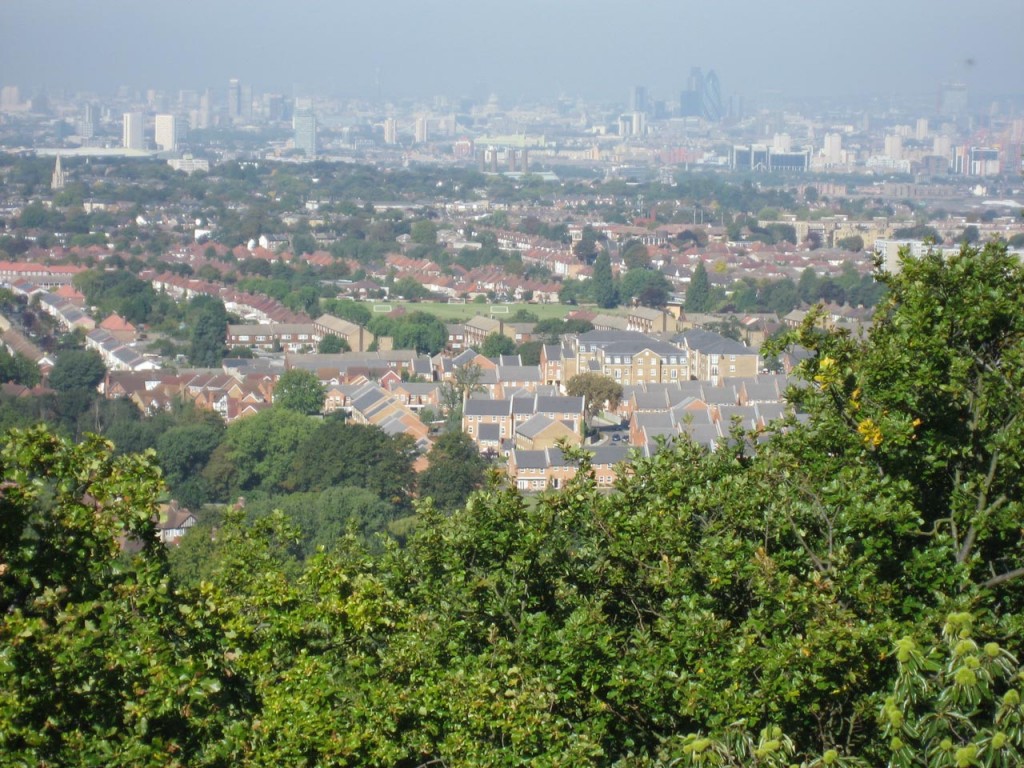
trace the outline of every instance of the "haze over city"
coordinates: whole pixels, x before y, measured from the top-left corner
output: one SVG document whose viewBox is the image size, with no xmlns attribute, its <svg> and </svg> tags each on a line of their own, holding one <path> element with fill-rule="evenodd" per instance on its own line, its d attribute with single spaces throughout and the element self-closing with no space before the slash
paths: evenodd
<svg viewBox="0 0 1024 768">
<path fill-rule="evenodd" d="M 604 0 L 526 0 L 515 5 L 457 0 L 442 2 L 343 3 L 215 2 L 181 5 L 37 0 L 0 5 L 0 27 L 6 32 L 0 60 L 3 81 L 30 91 L 37 88 L 107 91 L 123 85 L 138 88 L 201 88 L 238 76 L 262 89 L 297 95 L 398 98 L 497 93 L 503 99 L 544 98 L 562 95 L 622 99 L 632 85 L 643 82 L 658 97 L 673 98 L 693 65 L 717 70 L 724 93 L 753 98 L 776 92 L 790 98 L 929 95 L 944 81 L 964 81 L 976 93 L 996 98 L 1019 90 L 1024 57 L 1018 38 L 1024 26 L 1024 5 L 1018 0 L 983 0 L 971 4 L 966 17 L 960 4 L 922 1 L 838 3 L 797 0 L 772 8 L 747 0 L 713 3 L 644 0 L 629 4 Z"/>
</svg>

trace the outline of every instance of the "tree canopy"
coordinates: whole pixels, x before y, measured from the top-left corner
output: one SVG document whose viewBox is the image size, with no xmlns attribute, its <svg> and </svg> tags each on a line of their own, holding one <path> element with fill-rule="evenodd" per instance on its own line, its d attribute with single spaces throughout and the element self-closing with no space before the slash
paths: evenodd
<svg viewBox="0 0 1024 768">
<path fill-rule="evenodd" d="M 703 261 L 699 261 L 691 278 L 685 297 L 685 309 L 690 312 L 709 312 L 712 308 L 711 285 Z"/>
<path fill-rule="evenodd" d="M 274 400 L 275 406 L 307 415 L 319 414 L 323 408 L 326 396 L 325 388 L 320 382 L 315 373 L 300 369 L 291 369 L 282 374 L 275 385 L 274 394 Z"/>
<path fill-rule="evenodd" d="M 117 456 L 97 437 L 76 445 L 40 430 L 10 433 L 0 457 L 0 750 L 14 764 L 246 766 L 280 765 L 693 766 L 1017 766 L 1024 751 L 1021 654 L 1024 649 L 1024 490 L 1020 468 L 1024 453 L 1024 267 L 999 243 L 905 260 L 897 274 L 878 274 L 889 292 L 867 336 L 822 331 L 815 315 L 777 344 L 799 343 L 810 352 L 788 396 L 803 414 L 752 434 L 737 432 L 711 452 L 679 438 L 621 472 L 613 490 L 599 487 L 588 452 L 564 449 L 580 470 L 564 487 L 528 499 L 506 484 L 488 484 L 457 509 L 421 501 L 407 544 L 363 542 L 356 506 L 382 521 L 399 510 L 347 492 L 349 473 L 368 475 L 392 447 L 377 429 L 358 434 L 275 408 L 227 427 L 242 479 L 258 461 L 289 460 L 289 434 L 312 427 L 320 434 L 293 466 L 308 468 L 302 497 L 286 504 L 296 523 L 271 508 L 225 510 L 215 529 L 197 526 L 184 540 L 204 557 L 201 578 L 176 581 L 153 532 L 161 481 L 151 456 Z M 303 550 L 302 528 L 324 531 L 323 551 Z M 232 431 L 248 423 L 246 452 Z"/>
<path fill-rule="evenodd" d="M 602 374 L 591 372 L 578 373 L 570 378 L 566 384 L 566 392 L 573 397 L 585 397 L 585 408 L 587 419 L 591 419 L 606 408 L 613 410 L 617 408 L 623 394 L 622 386 L 613 379 Z"/>
</svg>

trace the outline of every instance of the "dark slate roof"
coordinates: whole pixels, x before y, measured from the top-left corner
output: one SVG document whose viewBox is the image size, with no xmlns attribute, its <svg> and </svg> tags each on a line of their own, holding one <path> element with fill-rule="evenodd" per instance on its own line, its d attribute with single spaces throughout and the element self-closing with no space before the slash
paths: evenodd
<svg viewBox="0 0 1024 768">
<path fill-rule="evenodd" d="M 501 365 L 497 370 L 497 379 L 500 381 L 540 381 L 540 370 L 539 366 L 514 365 Z"/>
<path fill-rule="evenodd" d="M 539 413 L 582 413 L 584 409 L 584 397 L 559 396 L 553 397 L 551 396 L 536 396 L 536 405 L 535 410 Z"/>
<path fill-rule="evenodd" d="M 766 424 L 772 421 L 784 418 L 792 409 L 784 403 L 757 403 L 755 407 L 759 415 Z"/>
<path fill-rule="evenodd" d="M 478 432 L 478 441 L 497 442 L 500 440 L 500 425 L 496 424 L 480 424 Z"/>
<path fill-rule="evenodd" d="M 649 336 L 637 331 L 613 330 L 593 330 L 577 336 L 580 347 L 594 345 L 603 346 L 607 344 L 617 342 L 650 340 Z"/>
<path fill-rule="evenodd" d="M 533 450 L 514 450 L 515 465 L 520 468 L 535 469 L 544 469 L 550 466 L 563 466 L 565 462 L 562 452 L 559 448 L 549 448 L 551 449 Z"/>
<path fill-rule="evenodd" d="M 464 415 L 469 416 L 497 416 L 508 415 L 510 412 L 510 401 L 505 399 L 471 398 L 466 401 L 464 409 Z"/>
<path fill-rule="evenodd" d="M 609 343 L 603 347 L 605 355 L 618 355 L 631 357 L 644 351 L 648 350 L 662 357 L 673 356 L 686 358 L 687 352 L 673 344 L 644 337 L 640 340 L 631 340 Z"/>
<path fill-rule="evenodd" d="M 563 359 L 562 346 L 558 344 L 553 344 L 549 345 L 543 345 L 544 355 L 548 361 L 555 361 Z"/>
<path fill-rule="evenodd" d="M 731 387 L 716 387 L 707 385 L 703 389 L 704 395 L 703 400 L 709 404 L 724 405 L 736 405 L 738 401 L 738 397 L 736 391 Z"/>
<path fill-rule="evenodd" d="M 719 419 L 723 430 L 731 429 L 733 419 L 738 417 L 740 427 L 749 430 L 757 429 L 758 423 L 758 413 L 756 408 L 751 406 L 723 405 L 719 407 Z"/>
<path fill-rule="evenodd" d="M 701 329 L 690 329 L 679 334 L 673 338 L 674 342 L 682 344 L 689 348 L 698 350 L 705 354 L 736 354 L 753 355 L 758 353 L 738 342 L 727 338 L 717 333 Z"/>
<path fill-rule="evenodd" d="M 526 437 L 534 437 L 548 427 L 555 423 L 553 420 L 542 414 L 536 414 L 529 419 L 521 424 L 516 428 L 516 432 Z"/>
<path fill-rule="evenodd" d="M 628 445 L 606 445 L 604 446 L 598 446 L 590 450 L 593 455 L 591 461 L 594 466 L 605 466 L 614 465 L 626 460 L 630 449 Z"/>
</svg>

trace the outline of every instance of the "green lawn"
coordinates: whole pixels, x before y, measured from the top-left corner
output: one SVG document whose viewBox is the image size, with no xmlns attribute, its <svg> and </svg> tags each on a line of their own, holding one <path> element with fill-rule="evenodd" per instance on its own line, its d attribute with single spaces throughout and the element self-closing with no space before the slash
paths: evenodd
<svg viewBox="0 0 1024 768">
<path fill-rule="evenodd" d="M 477 315 L 493 317 L 497 319 L 508 319 L 520 309 L 533 313 L 541 320 L 553 318 L 562 318 L 578 307 L 559 304 L 534 304 L 524 303 L 502 304 L 476 304 L 471 302 L 464 304 L 453 304 L 425 302 L 388 301 L 390 302 L 366 302 L 372 311 L 375 306 L 379 308 L 377 312 L 383 312 L 385 306 L 393 309 L 399 306 L 405 307 L 407 311 L 423 311 L 436 316 L 444 322 L 460 322 L 468 320 Z M 497 313 L 491 310 L 498 308 Z M 501 309 L 508 307 L 506 312 Z"/>
</svg>

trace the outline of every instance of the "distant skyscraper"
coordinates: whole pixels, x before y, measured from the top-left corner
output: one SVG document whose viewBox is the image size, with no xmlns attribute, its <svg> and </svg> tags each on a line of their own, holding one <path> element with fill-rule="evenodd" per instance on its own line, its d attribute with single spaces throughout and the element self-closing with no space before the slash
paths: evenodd
<svg viewBox="0 0 1024 768">
<path fill-rule="evenodd" d="M 123 113 L 123 147 L 132 150 L 145 148 L 143 114 L 138 112 Z"/>
<path fill-rule="evenodd" d="M 641 137 L 645 135 L 646 131 L 646 126 L 645 113 L 641 111 L 636 111 L 632 113 L 631 118 L 630 135 Z"/>
<path fill-rule="evenodd" d="M 704 78 L 702 90 L 702 106 L 703 116 L 708 120 L 712 122 L 720 122 L 724 114 L 719 81 L 717 75 L 714 70 L 710 70 Z"/>
<path fill-rule="evenodd" d="M 427 143 L 429 138 L 428 131 L 428 122 L 427 118 L 421 116 L 416 119 L 415 126 L 415 142 L 420 144 Z"/>
<path fill-rule="evenodd" d="M 242 101 L 242 91 L 240 82 L 236 77 L 229 80 L 227 92 L 227 114 L 229 119 L 233 120 L 238 120 L 241 115 Z"/>
<path fill-rule="evenodd" d="M 286 109 L 286 105 L 285 98 L 279 94 L 264 94 L 264 109 L 266 118 L 272 122 L 278 122 L 285 119 Z"/>
<path fill-rule="evenodd" d="M 11 111 L 20 109 L 22 107 L 19 86 L 3 86 L 0 90 L 0 111 Z"/>
<path fill-rule="evenodd" d="M 968 92 L 967 85 L 963 83 L 945 83 L 940 87 L 938 110 L 939 115 L 954 117 L 965 115 L 968 110 Z"/>
<path fill-rule="evenodd" d="M 884 155 L 896 161 L 903 159 L 903 144 L 901 135 L 891 134 L 884 137 Z"/>
<path fill-rule="evenodd" d="M 98 110 L 94 104 L 88 103 L 84 107 L 82 116 L 79 122 L 78 129 L 79 136 L 84 139 L 88 139 L 94 137 L 98 129 L 99 120 L 98 117 Z"/>
<path fill-rule="evenodd" d="M 59 152 L 56 157 L 55 166 L 52 176 L 51 185 L 51 190 L 60 190 L 64 188 L 66 183 L 66 175 L 61 166 L 61 157 Z"/>
<path fill-rule="evenodd" d="M 317 142 L 317 133 L 316 118 L 311 106 L 300 107 L 297 103 L 293 117 L 294 145 L 295 149 L 302 151 L 306 156 L 312 158 L 316 156 Z"/>
<path fill-rule="evenodd" d="M 638 112 L 645 113 L 649 111 L 648 97 L 647 90 L 645 86 L 638 85 L 633 87 L 631 92 L 630 107 L 630 112 Z"/>
<path fill-rule="evenodd" d="M 687 89 L 680 93 L 680 116 L 687 117 L 701 117 L 712 122 L 720 122 L 724 115 L 724 111 L 720 89 L 720 84 L 716 73 L 712 70 L 705 75 L 699 67 L 693 67 L 688 80 Z"/>
<path fill-rule="evenodd" d="M 253 87 L 247 85 L 240 88 L 239 117 L 245 121 L 251 121 L 253 114 Z"/>
<path fill-rule="evenodd" d="M 177 151 L 179 137 L 178 122 L 175 116 L 171 114 L 158 114 L 155 118 L 154 140 L 158 150 L 165 151 Z"/>
<path fill-rule="evenodd" d="M 384 122 L 384 142 L 388 145 L 393 145 L 397 143 L 397 120 L 394 118 L 386 118 Z"/>
<path fill-rule="evenodd" d="M 839 165 L 842 161 L 842 137 L 840 133 L 827 133 L 824 138 L 824 143 L 823 154 L 827 165 Z"/>
</svg>

